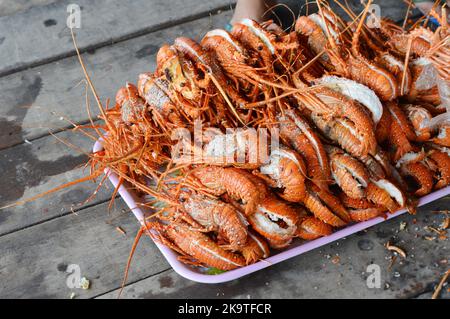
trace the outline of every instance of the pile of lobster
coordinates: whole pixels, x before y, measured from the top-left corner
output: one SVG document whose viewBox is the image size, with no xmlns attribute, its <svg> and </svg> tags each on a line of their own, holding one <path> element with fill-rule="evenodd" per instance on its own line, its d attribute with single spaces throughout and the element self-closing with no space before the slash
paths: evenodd
<svg viewBox="0 0 450 319">
<path fill-rule="evenodd" d="M 271 249 L 286 248 L 296 238 L 311 240 L 330 234 L 336 229 L 404 208 L 414 212 L 418 198 L 450 184 L 450 122 L 434 120 L 448 108 L 450 72 L 450 34 L 445 16 L 432 12 L 442 25 L 433 31 L 424 18 L 404 29 L 383 18 L 377 27 L 368 27 L 366 17 L 370 3 L 359 15 L 344 7 L 351 19 L 350 23 L 336 15 L 324 1 L 317 1 L 319 13 L 298 17 L 294 29 L 286 31 L 270 21 L 260 24 L 247 18 L 234 25 L 230 32 L 218 29 L 208 32 L 199 43 L 187 38 L 177 38 L 172 45 L 165 45 L 158 51 L 156 72 L 140 74 L 137 85 L 128 84 L 118 91 L 115 106 L 102 111 L 103 150 L 92 155 L 91 160 L 94 170 L 108 168 L 148 200 L 144 205 L 154 210 L 141 230 L 179 253 L 182 262 L 225 270 L 229 270 L 256 262 L 269 256 Z M 194 133 L 197 122 L 201 124 L 201 141 L 182 140 L 183 160 L 176 160 L 173 155 L 181 150 L 179 140 L 173 137 L 176 132 Z M 272 141 L 264 145 L 254 133 L 256 129 L 267 129 Z M 255 154 L 255 145 L 269 152 Z M 281 141 L 274 148 L 275 137 Z"/>
</svg>

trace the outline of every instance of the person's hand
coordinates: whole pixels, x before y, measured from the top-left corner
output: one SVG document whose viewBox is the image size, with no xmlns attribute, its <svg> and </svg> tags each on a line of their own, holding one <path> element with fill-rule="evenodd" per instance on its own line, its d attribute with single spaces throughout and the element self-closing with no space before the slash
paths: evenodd
<svg viewBox="0 0 450 319">
<path fill-rule="evenodd" d="M 263 16 L 267 9 L 274 5 L 277 2 L 273 0 L 238 0 L 236 6 L 233 17 L 230 22 L 232 24 L 236 23 L 245 18 L 252 19 L 260 23 L 263 19 Z"/>
</svg>

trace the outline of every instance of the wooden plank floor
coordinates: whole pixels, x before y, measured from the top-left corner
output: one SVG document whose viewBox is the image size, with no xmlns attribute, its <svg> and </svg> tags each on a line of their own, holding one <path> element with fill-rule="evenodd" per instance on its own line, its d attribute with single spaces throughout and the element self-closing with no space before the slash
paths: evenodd
<svg viewBox="0 0 450 319">
<path fill-rule="evenodd" d="M 0 177 L 0 206 L 31 197 L 63 183 L 82 177 L 85 173 L 83 167 L 93 143 L 89 138 L 70 130 L 68 119 L 76 123 L 85 123 L 89 120 L 86 113 L 83 79 L 65 23 L 67 4 L 72 1 L 42 0 L 20 1 L 0 0 Z M 445 198 L 421 208 L 417 216 L 404 216 L 233 282 L 219 285 L 206 285 L 191 282 L 176 275 L 148 237 L 142 240 L 135 255 L 124 296 L 131 298 L 316 298 L 372 297 L 379 298 L 427 298 L 448 266 L 450 251 L 449 240 L 425 239 L 434 236 L 425 226 L 439 226 L 444 216 L 432 212 L 449 208 L 450 198 Z M 23 298 L 40 297 L 67 298 L 73 293 L 79 298 L 113 298 L 117 296 L 129 251 L 138 225 L 120 198 L 108 209 L 111 187 L 102 187 L 91 202 L 83 202 L 96 188 L 95 184 L 87 182 L 23 205 L 0 211 L 0 298 Z M 197 38 L 210 29 L 223 26 L 231 17 L 230 0 L 201 1 L 191 0 L 139 0 L 125 3 L 118 0 L 79 0 L 82 7 L 82 27 L 77 33 L 83 56 L 102 99 L 112 98 L 120 85 L 127 81 L 135 81 L 139 73 L 154 69 L 156 51 L 162 44 L 182 35 Z M 397 21 L 403 18 L 407 8 L 401 0 L 379 1 L 382 13 Z M 69 288 L 67 282 L 72 265 L 79 265 L 82 275 L 88 278 L 92 284 L 89 290 Z M 380 265 L 382 272 L 382 288 L 370 290 L 366 285 L 366 267 L 373 263 Z M 390 255 L 383 246 L 389 239 L 408 251 L 407 260 L 399 260 L 389 269 Z M 296 14 L 302 6 L 303 1 L 287 1 Z M 75 151 L 58 141 L 63 140 L 78 147 Z M 348 1 L 358 11 L 359 0 Z M 406 230 L 399 229 L 400 222 L 407 222 Z M 449 299 L 450 293 L 445 290 L 442 296 Z M 116 227 L 123 229 L 127 234 L 120 233 Z"/>
</svg>

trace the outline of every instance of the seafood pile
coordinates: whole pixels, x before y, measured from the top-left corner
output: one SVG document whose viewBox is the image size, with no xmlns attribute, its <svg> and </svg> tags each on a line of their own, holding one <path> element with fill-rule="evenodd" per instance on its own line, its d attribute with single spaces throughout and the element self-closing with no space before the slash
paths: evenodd
<svg viewBox="0 0 450 319">
<path fill-rule="evenodd" d="M 433 120 L 447 111 L 450 75 L 450 35 L 447 21 L 432 11 L 442 25 L 433 31 L 424 19 L 403 28 L 386 19 L 381 19 L 377 27 L 367 25 L 366 18 L 370 1 L 364 11 L 358 14 L 346 9 L 350 22 L 335 14 L 325 1 L 318 1 L 318 13 L 299 17 L 292 29 L 287 31 L 269 21 L 260 24 L 247 18 L 234 25 L 230 32 L 218 29 L 207 32 L 200 42 L 181 37 L 159 48 L 156 71 L 141 74 L 135 85 L 128 83 L 118 90 L 114 107 L 101 109 L 102 126 L 94 126 L 103 138 L 103 150 L 91 155 L 92 170 L 100 174 L 105 167 L 117 174 L 119 179 L 147 199 L 144 205 L 154 212 L 146 221 L 142 231 L 176 251 L 181 261 L 193 265 L 228 270 L 254 263 L 269 256 L 271 251 L 288 247 L 294 239 L 313 240 L 353 223 L 379 217 L 405 208 L 414 213 L 418 198 L 450 184 L 450 122 Z M 264 143 L 258 134 L 265 131 L 268 137 Z M 183 137 L 193 134 L 194 140 Z"/>
</svg>

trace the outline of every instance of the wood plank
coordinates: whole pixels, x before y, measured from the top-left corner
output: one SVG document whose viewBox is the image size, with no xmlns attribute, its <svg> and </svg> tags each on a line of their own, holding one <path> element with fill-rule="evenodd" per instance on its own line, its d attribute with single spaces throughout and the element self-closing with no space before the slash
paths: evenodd
<svg viewBox="0 0 450 319">
<path fill-rule="evenodd" d="M 185 299 L 208 298 L 322 298 L 409 298 L 427 295 L 439 281 L 448 267 L 450 252 L 449 239 L 427 241 L 424 237 L 437 235 L 424 229 L 425 225 L 439 226 L 443 220 L 443 214 L 431 213 L 435 210 L 447 209 L 450 202 L 450 196 L 427 205 L 419 210 L 416 216 L 405 215 L 381 224 L 347 238 L 273 266 L 232 282 L 214 285 L 200 284 L 184 279 L 172 270 L 167 271 L 127 286 L 124 291 L 123 298 L 178 298 Z M 368 288 L 366 284 L 368 275 L 366 266 L 377 263 L 381 269 L 381 288 Z M 383 246 L 388 240 L 403 248 L 407 253 L 406 260 L 399 257 L 389 272 L 390 254 Z M 113 291 L 98 298 L 113 298 L 117 296 L 117 291 Z M 406 230 L 400 231 L 400 222 L 406 222 Z M 441 297 L 450 298 L 450 293 L 444 291 Z"/>
<path fill-rule="evenodd" d="M 2 251 L 0 258 L 0 298 L 68 298 L 73 291 L 79 298 L 87 298 L 107 292 L 120 287 L 126 263 L 133 240 L 138 228 L 138 222 L 129 214 L 121 214 L 125 207 L 122 201 L 118 201 L 117 206 L 111 213 L 107 214 L 107 204 L 101 205 L 83 210 L 77 215 L 71 214 L 0 238 L 0 244 Z M 168 265 L 150 239 L 145 237 L 138 247 L 130 274 L 130 280 L 135 281 L 160 272 L 168 268 Z M 80 265 L 81 275 L 90 280 L 91 286 L 90 290 L 70 289 L 65 282 L 68 278 L 67 267 L 72 264 Z M 128 233 L 126 237 L 116 230 L 118 225 Z"/>
<path fill-rule="evenodd" d="M 33 141 L 31 145 L 26 143 L 0 151 L 0 175 L 2 179 L 0 186 L 0 207 L 12 203 L 29 198 L 63 184 L 80 178 L 89 174 L 89 170 L 82 167 L 87 161 L 87 156 L 69 148 L 52 136 L 47 137 Z M 70 213 L 72 208 L 78 210 L 87 205 L 93 205 L 110 199 L 112 188 L 108 181 L 100 190 L 91 202 L 81 205 L 96 189 L 97 185 L 92 182 L 86 182 L 60 191 L 56 193 L 20 206 L 0 210 L 0 235 L 18 230 L 46 220 Z M 59 138 L 66 140 L 77 147 L 89 152 L 92 148 L 93 142 L 80 133 L 70 132 L 62 132 L 55 135 Z"/>
<path fill-rule="evenodd" d="M 0 78 L 0 86 L 2 90 L 0 97 L 0 149 L 20 143 L 26 139 L 31 140 L 48 134 L 48 128 L 56 130 L 68 125 L 59 119 L 62 113 L 76 123 L 88 121 L 85 105 L 85 87 L 79 83 L 84 79 L 76 57 L 71 57 L 49 64 L 27 70 Z M 127 81 L 133 82 L 137 81 L 138 74 L 155 68 L 155 56 L 159 47 L 166 42 L 172 42 L 175 37 L 182 36 L 196 37 L 214 27 L 223 26 L 229 19 L 232 12 L 228 11 L 218 15 L 183 24 L 117 44 L 91 52 L 82 55 L 91 75 L 103 102 L 108 98 L 114 98 L 116 90 Z M 93 115 L 98 114 L 96 106 L 92 104 Z"/>
<path fill-rule="evenodd" d="M 208 16 L 210 12 L 229 7 L 232 2 L 225 0 L 196 1 L 192 0 L 172 0 L 169 6 L 165 0 L 140 0 L 130 1 L 125 4 L 120 0 L 100 0 L 96 1 L 80 0 L 75 3 L 81 7 L 81 28 L 77 30 L 79 48 L 83 50 L 96 48 L 139 35 L 147 33 L 196 18 Z M 75 54 L 70 34 L 70 30 L 67 26 L 66 21 L 68 17 L 67 8 L 74 1 L 64 0 L 44 6 L 39 6 L 15 15 L 0 17 L 0 75 L 8 74 L 13 72 Z"/>
</svg>

